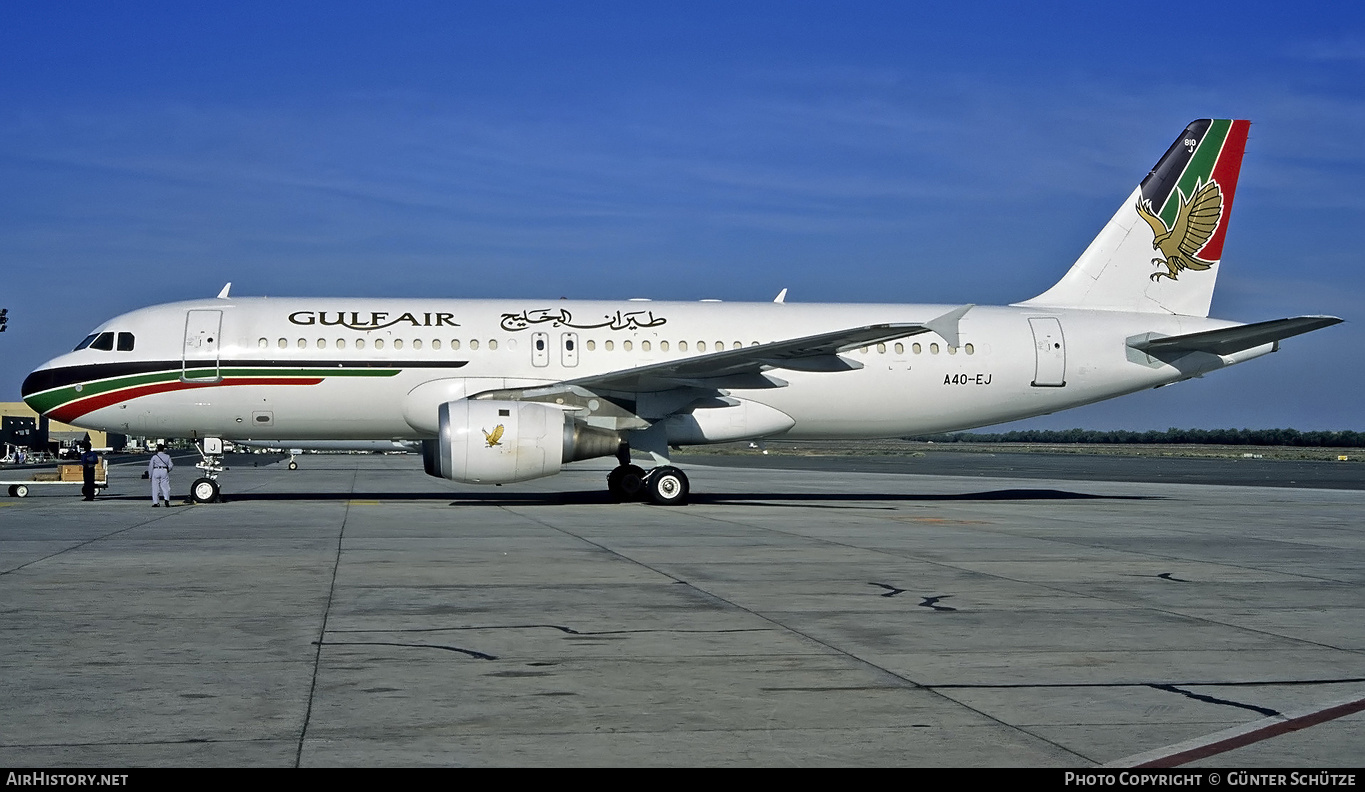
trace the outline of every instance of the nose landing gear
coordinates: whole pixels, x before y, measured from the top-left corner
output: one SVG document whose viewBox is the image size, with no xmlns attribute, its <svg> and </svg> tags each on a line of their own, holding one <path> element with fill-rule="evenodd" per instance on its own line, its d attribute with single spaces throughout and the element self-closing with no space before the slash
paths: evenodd
<svg viewBox="0 0 1365 792">
<path fill-rule="evenodd" d="M 201 456 L 201 461 L 194 466 L 203 471 L 204 475 L 194 481 L 191 486 L 189 500 L 194 503 L 206 503 L 221 502 L 221 491 L 216 479 L 225 468 L 222 463 L 223 457 L 223 447 L 221 438 L 205 438 L 196 448 Z"/>
</svg>

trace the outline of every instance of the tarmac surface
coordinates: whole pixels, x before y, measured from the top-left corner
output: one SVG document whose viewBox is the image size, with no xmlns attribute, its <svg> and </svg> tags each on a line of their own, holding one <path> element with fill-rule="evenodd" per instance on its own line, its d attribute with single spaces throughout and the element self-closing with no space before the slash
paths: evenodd
<svg viewBox="0 0 1365 792">
<path fill-rule="evenodd" d="M 1335 479 L 1353 463 L 1294 471 L 1294 486 L 1099 479 L 1091 456 L 1030 463 L 1027 475 L 983 454 L 917 472 L 830 459 L 806 469 L 714 466 L 721 458 L 687 461 L 694 502 L 678 509 L 607 500 L 604 465 L 573 466 L 558 478 L 482 489 L 425 477 L 418 456 L 305 455 L 292 473 L 266 456 L 229 459 L 224 503 L 152 509 L 138 465 L 111 468 L 111 489 L 92 504 L 60 489 L 0 500 L 0 765 L 57 768 L 167 766 L 776 766 L 1121 767 L 1156 761 L 1193 767 L 1359 767 L 1365 727 L 1365 492 Z M 183 458 L 172 477 L 183 494 L 195 472 Z M 1224 479 L 1188 460 L 1183 480 Z"/>
</svg>

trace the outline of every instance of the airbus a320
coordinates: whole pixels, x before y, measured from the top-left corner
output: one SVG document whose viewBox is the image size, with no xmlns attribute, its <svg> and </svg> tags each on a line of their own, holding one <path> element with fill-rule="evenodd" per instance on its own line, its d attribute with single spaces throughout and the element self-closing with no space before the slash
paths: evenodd
<svg viewBox="0 0 1365 792">
<path fill-rule="evenodd" d="M 1050 413 L 1184 380 L 1270 353 L 1286 338 L 1338 323 L 1336 316 L 1304 316 L 1247 324 L 1208 318 L 1249 126 L 1247 121 L 1203 119 L 1185 129 L 1058 283 L 1035 298 L 1004 306 L 933 304 L 830 304 L 701 302 L 291 298 L 234 298 L 227 287 L 215 298 L 158 305 L 119 315 L 94 329 L 77 347 L 29 374 L 22 387 L 24 401 L 45 416 L 80 427 L 141 436 L 194 438 L 204 458 L 190 496 L 199 503 L 219 500 L 223 440 L 420 441 L 427 474 L 470 484 L 502 484 L 552 476 L 572 461 L 615 456 L 606 486 L 617 499 L 683 505 L 690 494 L 687 475 L 668 462 L 671 448 L 741 440 L 892 437 L 960 430 Z"/>
</svg>

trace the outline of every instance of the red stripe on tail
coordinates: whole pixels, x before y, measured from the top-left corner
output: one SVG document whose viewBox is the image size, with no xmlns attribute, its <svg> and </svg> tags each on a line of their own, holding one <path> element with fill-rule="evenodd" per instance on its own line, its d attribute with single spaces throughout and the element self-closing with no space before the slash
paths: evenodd
<svg viewBox="0 0 1365 792">
<path fill-rule="evenodd" d="M 1229 223 L 1236 188 L 1249 130 L 1250 122 L 1246 120 L 1233 120 L 1230 128 L 1211 176 L 1219 185 L 1223 201 L 1222 214 L 1219 226 L 1206 244 L 1196 255 L 1204 260 L 1215 261 L 1221 259 L 1226 233 Z"/>
</svg>

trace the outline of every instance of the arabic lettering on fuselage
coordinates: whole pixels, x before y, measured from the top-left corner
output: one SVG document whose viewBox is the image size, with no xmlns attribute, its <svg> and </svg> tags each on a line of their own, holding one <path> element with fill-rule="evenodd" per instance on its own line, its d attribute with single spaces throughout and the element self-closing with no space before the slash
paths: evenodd
<svg viewBox="0 0 1365 792">
<path fill-rule="evenodd" d="M 550 323 L 551 327 L 565 327 L 583 330 L 605 328 L 613 330 L 635 330 L 660 326 L 666 323 L 666 318 L 656 317 L 648 310 L 623 312 L 618 310 L 613 314 L 603 315 L 603 321 L 598 322 L 584 321 L 575 321 L 570 311 L 566 309 L 536 309 L 523 311 L 519 313 L 503 313 L 500 327 L 508 331 L 517 331 L 525 329 L 532 325 Z"/>
</svg>

